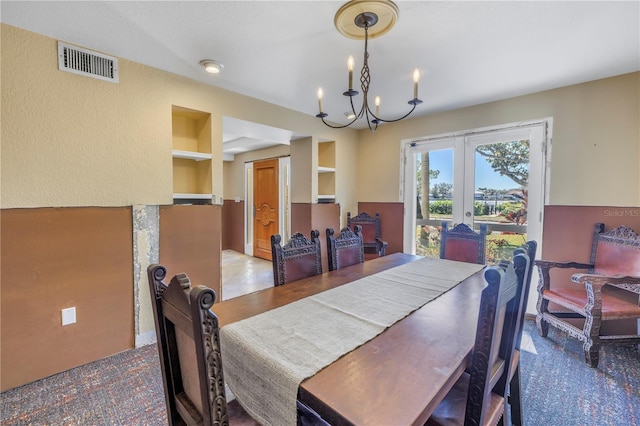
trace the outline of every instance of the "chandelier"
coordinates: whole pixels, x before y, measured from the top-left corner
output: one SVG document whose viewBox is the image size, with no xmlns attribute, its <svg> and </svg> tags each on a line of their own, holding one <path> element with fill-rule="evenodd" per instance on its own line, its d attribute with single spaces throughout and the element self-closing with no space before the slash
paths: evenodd
<svg viewBox="0 0 640 426">
<path fill-rule="evenodd" d="M 418 84 L 420 73 L 416 68 L 413 74 L 413 98 L 407 102 L 412 107 L 405 115 L 394 119 L 380 118 L 380 97 L 376 96 L 374 101 L 375 113 L 371 109 L 368 95 L 371 78 L 368 62 L 369 55 L 368 50 L 368 40 L 370 36 L 374 38 L 388 32 L 396 22 L 398 15 L 398 7 L 390 0 L 353 0 L 341 7 L 335 15 L 334 23 L 339 32 L 347 37 L 357 39 L 364 39 L 364 60 L 360 75 L 360 86 L 363 94 L 362 105 L 357 112 L 354 103 L 354 97 L 360 93 L 353 89 L 353 73 L 354 61 L 351 55 L 347 62 L 348 74 L 348 90 L 342 94 L 349 97 L 351 111 L 345 114 L 350 122 L 344 125 L 333 125 L 324 120 L 329 115 L 323 111 L 322 101 L 324 93 L 320 87 L 318 91 L 319 113 L 315 116 L 322 120 L 325 125 L 332 128 L 346 128 L 361 118 L 365 118 L 370 131 L 374 132 L 381 122 L 396 122 L 408 117 L 422 101 L 418 97 Z"/>
</svg>

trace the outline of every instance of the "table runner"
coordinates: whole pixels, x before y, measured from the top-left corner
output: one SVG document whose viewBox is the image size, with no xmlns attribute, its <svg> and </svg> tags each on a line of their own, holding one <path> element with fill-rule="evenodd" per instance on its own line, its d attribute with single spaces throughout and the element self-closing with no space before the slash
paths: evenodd
<svg viewBox="0 0 640 426">
<path fill-rule="evenodd" d="M 220 334 L 225 381 L 248 413 L 263 425 L 283 426 L 296 424 L 296 403 L 298 387 L 303 380 L 313 375 L 342 356 L 377 336 L 387 328 L 427 303 L 443 294 L 474 273 L 482 269 L 482 265 L 430 258 L 426 258 L 387 270 L 223 327 Z"/>
</svg>

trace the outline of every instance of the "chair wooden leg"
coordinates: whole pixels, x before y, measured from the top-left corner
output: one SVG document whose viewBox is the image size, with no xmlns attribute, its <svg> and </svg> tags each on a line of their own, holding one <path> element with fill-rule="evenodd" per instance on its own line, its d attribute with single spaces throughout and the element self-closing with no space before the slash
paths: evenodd
<svg viewBox="0 0 640 426">
<path fill-rule="evenodd" d="M 601 291 L 594 291 L 594 285 L 590 282 L 585 282 L 585 288 L 587 295 L 587 303 L 585 311 L 585 322 L 583 331 L 586 338 L 583 345 L 586 361 L 591 367 L 596 368 L 599 362 L 599 350 L 601 345 L 600 338 L 600 332 L 602 313 L 602 295 Z M 602 287 L 600 286 L 598 290 Z"/>
<path fill-rule="evenodd" d="M 585 342 L 583 346 L 585 355 L 585 361 L 593 368 L 597 368 L 599 361 L 599 354 L 600 344 Z"/>
<path fill-rule="evenodd" d="M 549 324 L 543 319 L 543 315 L 549 312 L 548 307 L 549 301 L 543 298 L 541 286 L 539 284 L 538 291 L 538 300 L 536 305 L 537 311 L 536 322 L 539 335 L 543 337 L 547 337 Z"/>
<path fill-rule="evenodd" d="M 520 388 L 519 363 L 515 368 L 514 374 L 509 385 L 509 399 L 511 424 L 514 426 L 522 426 L 522 409 Z"/>
<path fill-rule="evenodd" d="M 543 337 L 547 337 L 548 333 L 549 325 L 546 321 L 544 321 L 541 314 L 536 315 L 536 322 L 538 333 L 539 335 Z"/>
</svg>

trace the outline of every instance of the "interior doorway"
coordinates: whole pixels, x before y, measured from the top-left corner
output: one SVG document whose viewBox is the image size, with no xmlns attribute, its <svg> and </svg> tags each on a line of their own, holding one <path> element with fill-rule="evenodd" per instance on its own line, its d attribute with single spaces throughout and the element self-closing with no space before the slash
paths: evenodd
<svg viewBox="0 0 640 426">
<path fill-rule="evenodd" d="M 279 233 L 279 193 L 278 182 L 279 168 L 277 159 L 270 160 L 258 161 L 253 163 L 253 222 L 254 226 L 253 245 L 253 256 L 268 260 L 272 260 L 270 239 L 271 235 Z"/>
<path fill-rule="evenodd" d="M 443 222 L 450 224 L 465 223 L 478 230 L 480 222 L 486 224 L 489 232 L 486 257 L 488 263 L 496 263 L 511 256 L 512 250 L 529 239 L 535 239 L 541 246 L 542 232 L 543 208 L 546 198 L 548 149 L 551 127 L 551 119 L 533 122 L 514 124 L 491 128 L 476 129 L 449 134 L 439 135 L 403 142 L 402 154 L 404 163 L 403 196 L 405 207 L 404 252 L 439 257 L 439 234 Z"/>
<path fill-rule="evenodd" d="M 283 241 L 287 241 L 290 237 L 290 156 L 245 163 L 245 254 L 268 260 L 271 260 L 271 251 L 270 236 L 276 234 L 280 234 Z"/>
</svg>

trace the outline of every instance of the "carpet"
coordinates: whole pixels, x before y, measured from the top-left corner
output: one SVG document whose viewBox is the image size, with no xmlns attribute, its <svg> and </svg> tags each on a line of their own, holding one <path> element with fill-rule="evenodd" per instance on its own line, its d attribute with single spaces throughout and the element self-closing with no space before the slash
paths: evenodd
<svg viewBox="0 0 640 426">
<path fill-rule="evenodd" d="M 522 396 L 525 425 L 572 426 L 621 426 L 640 425 L 640 356 L 637 346 L 603 346 L 600 352 L 600 361 L 597 369 L 592 368 L 585 362 L 581 342 L 550 326 L 548 336 L 544 338 L 538 335 L 534 320 L 529 319 L 525 323 L 523 338 L 521 364 Z"/>
<path fill-rule="evenodd" d="M 535 321 L 528 319 L 525 323 L 523 336 L 521 366 L 524 421 L 526 426 L 621 426 L 640 425 L 640 354 L 635 346 L 605 346 L 601 351 L 599 368 L 593 370 L 584 361 L 581 343 L 550 327 L 548 338 L 539 337 L 535 327 Z M 4 392 L 0 394 L 0 424 L 4 426 L 23 425 L 92 425 L 101 426 L 124 425 L 166 425 L 167 421 L 162 381 L 156 345 L 150 345 L 131 350 Z"/>
<path fill-rule="evenodd" d="M 152 344 L 120 353 L 98 361 L 69 370 L 5 392 L 0 394 L 1 402 L 0 424 L 4 426 L 13 425 L 143 425 L 167 425 L 167 420 L 162 380 L 156 344 Z"/>
</svg>

